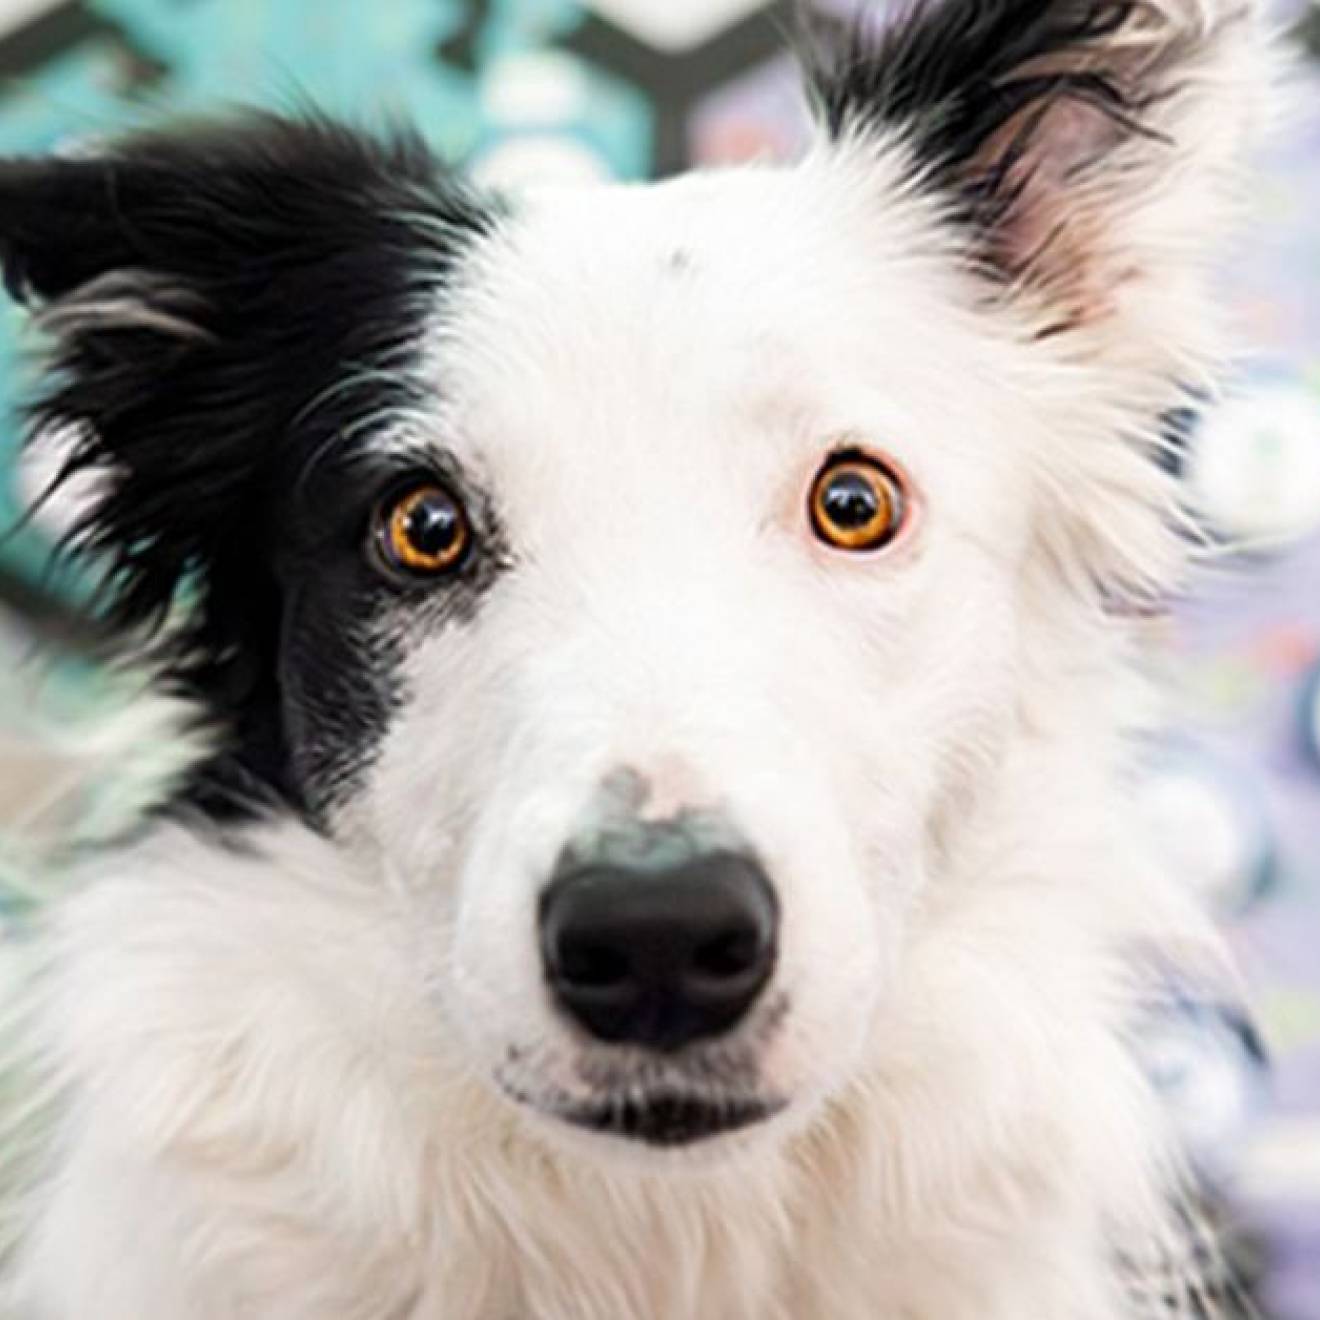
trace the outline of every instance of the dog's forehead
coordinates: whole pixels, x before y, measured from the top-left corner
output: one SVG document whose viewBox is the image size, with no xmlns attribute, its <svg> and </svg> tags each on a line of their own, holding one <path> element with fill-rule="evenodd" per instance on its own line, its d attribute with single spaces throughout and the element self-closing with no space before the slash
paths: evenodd
<svg viewBox="0 0 1320 1320">
<path fill-rule="evenodd" d="M 759 411 L 804 412 L 839 400 L 839 377 L 873 375 L 877 355 L 899 360 L 951 315 L 949 235 L 934 213 L 873 158 L 862 170 L 840 160 L 810 160 L 796 167 L 756 167 L 683 177 L 659 184 L 544 191 L 519 199 L 498 231 L 477 250 L 437 329 L 434 369 L 466 435 L 496 462 L 507 444 L 525 461 L 538 433 L 571 430 L 579 453 L 591 448 L 594 433 L 616 452 L 633 438 L 649 443 L 663 423 L 668 446 L 708 443 L 710 427 Z"/>
</svg>

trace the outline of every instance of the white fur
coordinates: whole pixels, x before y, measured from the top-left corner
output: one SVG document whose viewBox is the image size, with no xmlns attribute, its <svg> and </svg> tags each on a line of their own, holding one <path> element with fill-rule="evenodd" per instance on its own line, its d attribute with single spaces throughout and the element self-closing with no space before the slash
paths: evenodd
<svg viewBox="0 0 1320 1320">
<path fill-rule="evenodd" d="M 894 138 L 820 147 L 803 164 L 543 196 L 482 251 L 427 345 L 444 408 L 402 420 L 409 442 L 447 446 L 496 490 L 518 561 L 467 623 L 407 638 L 406 707 L 328 841 L 286 821 L 228 848 L 202 832 L 167 825 L 92 866 L 79 892 L 52 911 L 25 999 L 32 1085 L 49 1098 L 44 1168 L 19 1206 L 23 1239 L 6 1272 L 7 1316 L 29 1320 L 1107 1320 L 1138 1315 L 1113 1269 L 1113 1250 L 1178 1270 L 1169 1200 L 1181 1175 L 1158 1105 L 1125 1047 L 1143 950 L 1217 960 L 1202 919 L 1142 856 L 1124 784 L 1133 638 L 1096 598 L 1092 577 L 1166 590 L 1181 568 L 1169 487 L 1139 448 L 1185 364 L 1202 374 L 1212 361 L 1202 244 L 1217 231 L 1234 52 L 1171 107 L 1181 146 L 1171 173 L 1135 184 L 1105 231 L 1126 262 L 1126 283 L 1099 323 L 1038 341 L 1031 297 L 991 303 Z M 599 785 L 623 765 L 650 780 L 654 808 L 716 806 L 737 823 L 773 875 L 783 910 L 782 1023 L 763 1032 L 761 1071 L 785 1112 L 739 1135 L 663 1155 L 569 1129 L 504 1097 L 498 1075 L 534 1099 L 581 1093 L 584 1055 L 547 1005 L 534 937 L 535 896 L 561 846 L 602 808 Z M 801 509 L 813 472 L 841 438 L 884 452 L 910 475 L 919 510 L 911 534 L 879 559 L 848 559 L 813 542 Z"/>
</svg>

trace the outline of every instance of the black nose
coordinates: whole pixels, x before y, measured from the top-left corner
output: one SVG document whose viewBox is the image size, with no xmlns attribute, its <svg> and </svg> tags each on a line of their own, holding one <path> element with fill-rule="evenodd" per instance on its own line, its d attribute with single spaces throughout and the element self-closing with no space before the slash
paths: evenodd
<svg viewBox="0 0 1320 1320">
<path fill-rule="evenodd" d="M 559 1004 L 598 1040 L 673 1051 L 696 1039 L 724 1033 L 742 1018 L 770 978 L 776 954 L 778 917 L 775 896 L 761 867 L 749 857 L 723 852 L 695 857 L 679 866 L 657 872 L 610 865 L 584 865 L 563 870 L 546 890 L 540 908 L 541 949 L 549 983 Z"/>
</svg>

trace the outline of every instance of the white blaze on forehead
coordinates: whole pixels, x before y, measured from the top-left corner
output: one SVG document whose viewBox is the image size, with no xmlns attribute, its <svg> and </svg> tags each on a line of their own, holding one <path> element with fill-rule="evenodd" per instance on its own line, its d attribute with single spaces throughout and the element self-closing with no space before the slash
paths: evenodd
<svg viewBox="0 0 1320 1320">
<path fill-rule="evenodd" d="M 572 524 L 573 538 L 588 535 L 587 510 L 637 526 L 678 504 L 695 520 L 725 497 L 718 476 L 736 466 L 744 494 L 724 501 L 722 517 L 763 519 L 797 513 L 796 492 L 824 451 L 850 437 L 877 446 L 920 469 L 934 406 L 949 423 L 942 445 L 981 466 L 995 461 L 978 437 L 993 401 L 968 395 L 980 376 L 994 383 L 1008 411 L 1018 403 L 1000 385 L 1021 368 L 1003 363 L 970 306 L 969 277 L 956 259 L 959 242 L 932 202 L 905 186 L 900 156 L 870 149 L 821 155 L 794 169 L 755 168 L 684 178 L 656 186 L 550 190 L 533 194 L 476 254 L 436 325 L 430 370 L 447 408 L 448 441 L 487 469 L 519 537 L 532 539 L 557 508 Z M 648 498 L 610 509 L 604 495 L 614 484 L 635 494 L 640 484 L 659 483 Z"/>
</svg>

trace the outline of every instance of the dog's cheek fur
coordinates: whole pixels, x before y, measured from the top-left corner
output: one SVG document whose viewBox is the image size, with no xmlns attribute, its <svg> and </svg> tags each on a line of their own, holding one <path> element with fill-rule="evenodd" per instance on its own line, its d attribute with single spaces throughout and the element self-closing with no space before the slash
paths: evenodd
<svg viewBox="0 0 1320 1320">
<path fill-rule="evenodd" d="M 291 774 L 305 802 L 318 819 L 323 819 L 351 792 L 370 767 L 377 747 L 402 699 L 399 647 L 383 632 L 378 592 L 364 590 L 356 575 L 321 572 L 297 584 L 285 593 L 277 663 L 280 709 L 277 718 L 283 730 Z"/>
</svg>

